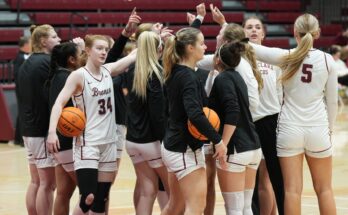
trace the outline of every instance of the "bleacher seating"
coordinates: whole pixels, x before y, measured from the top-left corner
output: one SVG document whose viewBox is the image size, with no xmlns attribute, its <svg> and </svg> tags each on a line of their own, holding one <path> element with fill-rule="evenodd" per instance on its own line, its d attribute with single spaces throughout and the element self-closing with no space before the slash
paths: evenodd
<svg viewBox="0 0 348 215">
<path fill-rule="evenodd" d="M 256 11 L 254 10 L 265 11 L 300 11 L 301 9 L 301 2 L 299 1 L 246 1 L 245 5 L 247 10 Z"/>
<path fill-rule="evenodd" d="M 196 0 L 6 0 L 9 6 L 9 11 L 16 12 L 18 1 L 22 1 L 20 2 L 21 11 L 29 16 L 33 24 L 52 24 L 56 29 L 59 36 L 65 41 L 78 36 L 82 37 L 86 34 L 102 34 L 109 35 L 115 38 L 119 35 L 127 21 L 130 11 L 135 7 L 142 18 L 142 22 L 160 22 L 176 31 L 181 28 L 187 26 L 186 16 L 186 12 L 195 12 L 195 7 L 200 1 Z M 293 32 L 293 23 L 297 17 L 301 14 L 305 4 L 300 0 L 236 0 L 244 5 L 244 9 L 232 9 L 230 10 L 222 9 L 227 21 L 241 24 L 245 16 L 249 13 L 257 12 L 261 15 L 266 25 L 279 26 L 283 31 L 273 33 L 269 31 L 263 45 L 285 48 L 290 48 L 290 43 Z M 14 58 L 18 50 L 16 45 L 19 38 L 24 35 L 24 31 L 27 27 L 18 27 L 15 23 L 9 28 L 0 28 L 0 60 L 10 61 Z M 207 9 L 208 14 L 205 19 L 201 29 L 205 36 L 209 52 L 215 50 L 215 38 L 221 28 L 213 22 L 209 9 Z M 343 29 L 340 24 L 331 24 L 321 26 L 322 37 L 314 43 L 316 47 L 325 47 L 330 46 L 334 36 Z M 206 6 L 211 3 L 220 8 L 223 7 L 222 0 L 205 0 Z M 348 9 L 342 9 L 342 13 L 348 10 Z"/>
<path fill-rule="evenodd" d="M 38 24 L 64 25 L 69 25 L 70 21 L 74 24 L 113 24 L 126 24 L 128 20 L 129 12 L 114 12 L 92 13 L 91 12 L 85 13 L 79 13 L 79 16 L 73 16 L 73 13 L 63 12 L 47 12 L 43 13 L 39 12 L 31 16 L 34 22 Z M 165 16 L 162 12 L 139 12 L 143 22 L 158 22 L 176 24 L 187 24 L 186 12 L 167 12 Z M 237 22 L 239 23 L 243 21 L 244 17 L 243 13 L 239 12 L 230 12 L 224 14 L 227 20 L 231 22 Z M 204 21 L 207 23 L 213 23 L 212 16 L 207 16 Z M 82 19 L 80 16 L 84 17 L 87 19 Z"/>
<path fill-rule="evenodd" d="M 32 11 L 41 10 L 70 10 L 96 10 L 100 9 L 107 10 L 131 10 L 135 7 L 141 10 L 172 10 L 179 10 L 184 11 L 188 9 L 194 8 L 200 1 L 178 0 L 137 0 L 133 1 L 125 0 L 22 0 L 21 5 L 22 10 L 34 10 Z M 206 4 L 212 3 L 220 8 L 223 6 L 221 0 L 209 0 L 204 2 L 208 3 Z M 9 4 L 12 9 L 16 8 L 18 0 L 9 0 Z"/>
<path fill-rule="evenodd" d="M 20 37 L 23 36 L 23 29 L 19 28 L 12 29 L 4 28 L 5 29 L 0 29 L 0 42 L 17 42 Z"/>
<path fill-rule="evenodd" d="M 5 61 L 5 60 L 9 61 L 13 59 L 14 59 L 18 51 L 18 47 L 16 46 L 2 46 L 0 49 L 0 61 Z"/>
</svg>

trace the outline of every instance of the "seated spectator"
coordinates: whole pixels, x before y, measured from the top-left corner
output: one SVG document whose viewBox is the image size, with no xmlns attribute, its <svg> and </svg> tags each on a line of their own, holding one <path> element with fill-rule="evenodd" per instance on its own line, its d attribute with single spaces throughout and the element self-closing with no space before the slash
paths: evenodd
<svg viewBox="0 0 348 215">
<path fill-rule="evenodd" d="M 332 45 L 328 50 L 328 51 L 333 57 L 336 63 L 337 67 L 337 73 L 338 77 L 344 76 L 344 75 L 348 74 L 348 69 L 344 61 L 342 60 L 341 59 L 341 47 L 337 45 Z"/>
</svg>

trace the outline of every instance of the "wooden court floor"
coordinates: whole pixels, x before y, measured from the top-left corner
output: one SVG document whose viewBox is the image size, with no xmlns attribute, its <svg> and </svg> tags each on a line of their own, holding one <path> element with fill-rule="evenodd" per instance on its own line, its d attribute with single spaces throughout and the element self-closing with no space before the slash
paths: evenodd
<svg viewBox="0 0 348 215">
<path fill-rule="evenodd" d="M 25 203 L 25 194 L 29 179 L 29 173 L 27 165 L 25 149 L 23 148 L 6 144 L 0 144 L 0 215 L 22 215 L 26 214 Z M 333 175 L 333 185 L 336 201 L 338 215 L 348 215 L 348 108 L 343 108 L 338 117 L 333 139 L 334 144 Z M 112 188 L 111 194 L 110 215 L 123 215 L 134 214 L 134 210 L 132 202 L 133 189 L 135 181 L 135 174 L 130 160 L 127 154 L 124 153 L 119 173 L 115 184 Z M 319 214 L 318 205 L 312 186 L 310 175 L 306 165 L 304 165 L 304 186 L 302 200 L 302 214 L 311 215 Z M 223 200 L 217 184 L 217 197 L 215 215 L 221 215 L 225 214 Z M 77 193 L 76 191 L 71 201 L 71 208 L 77 203 Z M 159 214 L 159 209 L 156 203 L 153 214 Z"/>
</svg>

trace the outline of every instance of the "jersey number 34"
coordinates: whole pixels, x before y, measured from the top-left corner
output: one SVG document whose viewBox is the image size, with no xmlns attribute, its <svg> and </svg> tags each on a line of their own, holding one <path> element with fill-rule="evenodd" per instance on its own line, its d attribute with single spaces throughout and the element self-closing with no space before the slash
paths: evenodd
<svg viewBox="0 0 348 215">
<path fill-rule="evenodd" d="M 108 97 L 106 102 L 105 99 L 102 99 L 98 100 L 99 108 L 98 114 L 99 113 L 101 115 L 107 114 L 106 113 L 108 109 L 111 113 L 112 112 L 112 108 L 111 99 L 112 98 Z"/>
</svg>

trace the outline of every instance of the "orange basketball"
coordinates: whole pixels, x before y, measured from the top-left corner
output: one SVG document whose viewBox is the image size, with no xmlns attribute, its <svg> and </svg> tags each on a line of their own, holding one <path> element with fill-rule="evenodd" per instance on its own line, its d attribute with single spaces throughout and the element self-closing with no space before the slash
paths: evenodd
<svg viewBox="0 0 348 215">
<path fill-rule="evenodd" d="M 62 112 L 58 122 L 58 131 L 63 135 L 67 137 L 70 137 L 79 136 L 85 128 L 86 120 L 84 113 L 79 109 L 74 107 L 67 107 L 62 110 Z"/>
<path fill-rule="evenodd" d="M 205 115 L 208 119 L 210 123 L 214 128 L 217 132 L 219 130 L 220 126 L 220 120 L 216 112 L 213 110 L 206 107 L 205 108 L 204 106 L 203 111 Z M 200 133 L 194 125 L 189 121 L 188 122 L 188 129 L 192 136 L 199 140 L 204 141 L 208 140 L 204 135 Z"/>
</svg>

